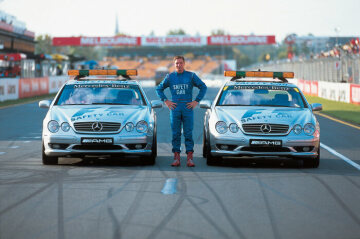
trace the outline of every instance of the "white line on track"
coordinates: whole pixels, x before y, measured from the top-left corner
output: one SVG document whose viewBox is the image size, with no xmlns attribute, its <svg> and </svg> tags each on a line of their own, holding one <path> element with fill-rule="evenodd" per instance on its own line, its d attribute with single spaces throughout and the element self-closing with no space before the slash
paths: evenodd
<svg viewBox="0 0 360 239">
<path fill-rule="evenodd" d="M 328 151 L 332 154 L 338 157 L 354 167 L 359 170 L 360 170 L 360 165 L 354 162 L 348 158 L 344 156 L 328 146 L 322 143 L 320 143 L 320 146 L 327 150 Z"/>
<path fill-rule="evenodd" d="M 39 139 L 42 137 L 40 136 L 34 136 L 30 137 L 20 137 L 20 139 Z"/>
<path fill-rule="evenodd" d="M 165 182 L 164 186 L 161 192 L 164 194 L 175 194 L 177 192 L 176 187 L 177 182 L 177 178 L 168 178 Z"/>
<path fill-rule="evenodd" d="M 5 152 L 0 152 L 0 156 L 1 155 L 5 154 Z"/>
<path fill-rule="evenodd" d="M 6 149 L 10 148 L 11 149 L 16 149 L 20 147 L 18 146 L 14 145 L 16 146 L 4 147 L 0 147 L 0 149 Z"/>
</svg>

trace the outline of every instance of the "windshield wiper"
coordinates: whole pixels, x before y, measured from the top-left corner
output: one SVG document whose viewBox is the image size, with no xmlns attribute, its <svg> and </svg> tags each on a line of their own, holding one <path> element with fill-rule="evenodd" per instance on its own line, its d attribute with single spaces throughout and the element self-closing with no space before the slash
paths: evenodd
<svg viewBox="0 0 360 239">
<path fill-rule="evenodd" d="M 249 106 L 251 105 L 239 104 L 224 104 L 220 105 L 217 106 Z"/>
<path fill-rule="evenodd" d="M 277 105 L 253 105 L 256 106 L 263 106 L 276 107 L 289 107 L 291 106 Z"/>
<path fill-rule="evenodd" d="M 57 105 L 63 106 L 76 105 L 91 105 L 89 104 L 59 104 Z"/>
<path fill-rule="evenodd" d="M 126 104 L 116 103 L 112 103 L 108 102 L 110 103 L 103 102 L 101 103 L 92 103 L 92 105 L 103 105 L 101 104 L 108 105 L 134 105 L 132 104 Z"/>
</svg>

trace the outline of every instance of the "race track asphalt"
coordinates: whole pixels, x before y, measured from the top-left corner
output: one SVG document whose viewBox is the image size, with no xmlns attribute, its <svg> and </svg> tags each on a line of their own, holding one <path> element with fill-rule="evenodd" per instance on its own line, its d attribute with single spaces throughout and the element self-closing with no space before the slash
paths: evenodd
<svg viewBox="0 0 360 239">
<path fill-rule="evenodd" d="M 83 161 L 79 159 L 61 159 L 58 166 L 44 166 L 41 162 L 41 129 L 46 110 L 38 108 L 37 102 L 0 109 L 0 239 L 21 238 L 31 239 L 44 238 L 135 238 L 248 238 L 318 238 L 331 239 L 360 238 L 360 171 L 321 147 L 321 163 L 318 169 L 305 169 L 300 162 L 292 160 L 264 159 L 228 159 L 216 166 L 207 166 L 202 154 L 202 130 L 204 110 L 199 108 L 195 109 L 194 137 L 195 141 L 195 168 L 185 167 L 185 154 L 182 154 L 182 165 L 178 168 L 172 168 L 171 139 L 169 116 L 169 109 L 156 109 L 158 120 L 158 157 L 154 166 L 144 166 L 139 158 L 131 158 L 106 160 L 96 158 L 90 161 Z M 321 142 L 349 159 L 360 164 L 360 130 L 317 116 L 321 126 Z M 149 99 L 157 99 L 153 87 L 144 87 Z M 217 92 L 217 88 L 209 88 L 206 98 L 213 99 Z M 164 194 L 160 192 L 167 186 L 173 194 Z"/>
</svg>

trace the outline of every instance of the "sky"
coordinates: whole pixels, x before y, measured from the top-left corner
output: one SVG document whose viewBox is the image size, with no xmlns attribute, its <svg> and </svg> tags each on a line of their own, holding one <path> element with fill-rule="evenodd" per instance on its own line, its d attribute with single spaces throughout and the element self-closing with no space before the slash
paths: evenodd
<svg viewBox="0 0 360 239">
<path fill-rule="evenodd" d="M 0 0 L 0 10 L 15 16 L 19 20 L 25 22 L 28 30 L 35 32 L 36 36 L 46 34 L 55 37 L 86 36 L 113 36 L 115 32 L 116 15 L 118 19 L 119 32 L 132 36 L 146 36 L 153 33 L 157 36 L 164 36 L 171 30 L 182 29 L 190 35 L 200 35 L 205 36 L 210 35 L 213 30 L 222 29 L 230 35 L 275 35 L 277 41 L 282 41 L 286 35 L 294 33 L 300 36 L 304 36 L 310 33 L 316 36 L 360 36 L 360 0 L 233 0 L 179 0 L 175 1 L 165 0 L 42 0 Z"/>
</svg>

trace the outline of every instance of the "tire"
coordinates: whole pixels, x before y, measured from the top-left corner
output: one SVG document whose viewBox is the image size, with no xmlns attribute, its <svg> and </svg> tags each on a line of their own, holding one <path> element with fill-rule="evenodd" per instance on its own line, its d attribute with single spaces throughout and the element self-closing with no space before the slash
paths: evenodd
<svg viewBox="0 0 360 239">
<path fill-rule="evenodd" d="M 205 133 L 205 128 L 203 131 L 203 150 L 202 154 L 204 158 L 206 158 L 207 152 L 207 147 Z"/>
<path fill-rule="evenodd" d="M 154 131 L 154 135 L 151 151 L 152 151 L 151 155 L 146 157 L 145 159 L 145 163 L 148 165 L 154 165 L 156 161 L 157 153 L 157 142 L 156 129 L 156 127 Z"/>
<path fill-rule="evenodd" d="M 318 168 L 320 163 L 320 146 L 318 149 L 318 154 L 316 158 L 309 158 L 303 159 L 303 166 L 306 168 Z"/>
<path fill-rule="evenodd" d="M 58 163 L 58 157 L 54 156 L 47 156 L 45 153 L 45 148 L 43 143 L 42 146 L 42 161 L 43 165 L 57 165 Z"/>
<path fill-rule="evenodd" d="M 211 151 L 210 143 L 209 139 L 205 139 L 206 151 L 206 153 L 207 165 L 212 166 L 216 165 L 221 161 L 221 157 L 218 157 L 212 156 Z"/>
</svg>

